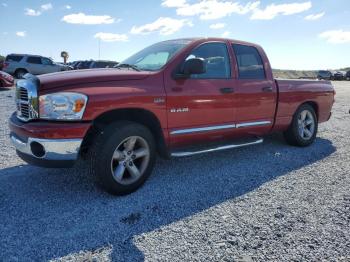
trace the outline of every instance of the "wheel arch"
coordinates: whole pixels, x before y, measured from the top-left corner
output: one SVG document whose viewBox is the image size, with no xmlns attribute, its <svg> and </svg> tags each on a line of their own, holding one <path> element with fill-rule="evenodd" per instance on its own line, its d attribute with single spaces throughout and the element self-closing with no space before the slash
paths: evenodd
<svg viewBox="0 0 350 262">
<path fill-rule="evenodd" d="M 112 110 L 105 112 L 100 115 L 94 120 L 92 125 L 85 135 L 81 148 L 81 151 L 83 155 L 88 151 L 96 135 L 106 126 L 111 123 L 118 121 L 130 121 L 138 123 L 143 125 L 147 127 L 151 132 L 155 138 L 157 151 L 160 156 L 167 159 L 169 158 L 169 154 L 164 135 L 162 131 L 161 125 L 159 120 L 155 114 L 150 111 L 145 109 L 135 108 L 126 108 L 124 109 L 118 109 Z"/>
<path fill-rule="evenodd" d="M 296 110 L 296 111 L 303 105 L 307 104 L 311 106 L 314 110 L 318 121 L 319 117 L 319 107 L 317 102 L 313 101 L 306 101 L 300 105 L 299 106 Z"/>
<path fill-rule="evenodd" d="M 28 74 L 29 72 L 30 71 L 25 68 L 21 67 L 18 67 L 20 68 L 16 68 L 14 71 L 15 76 L 16 75 L 18 71 L 22 70 L 27 72 Z"/>
</svg>

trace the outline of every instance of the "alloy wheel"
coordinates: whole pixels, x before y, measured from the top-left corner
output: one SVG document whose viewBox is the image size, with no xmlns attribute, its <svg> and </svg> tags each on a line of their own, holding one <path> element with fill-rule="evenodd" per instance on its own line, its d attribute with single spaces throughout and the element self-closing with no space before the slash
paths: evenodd
<svg viewBox="0 0 350 262">
<path fill-rule="evenodd" d="M 150 159 L 150 149 L 148 144 L 145 139 L 139 136 L 130 136 L 122 141 L 117 147 L 114 152 L 112 157 L 111 164 L 111 171 L 114 179 L 119 183 L 124 185 L 128 185 L 133 183 L 137 181 L 144 173 L 149 163 Z"/>
</svg>

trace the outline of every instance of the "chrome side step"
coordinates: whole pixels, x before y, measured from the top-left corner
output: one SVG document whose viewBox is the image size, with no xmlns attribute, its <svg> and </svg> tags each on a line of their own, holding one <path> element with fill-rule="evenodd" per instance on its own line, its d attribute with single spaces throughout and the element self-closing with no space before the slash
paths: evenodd
<svg viewBox="0 0 350 262">
<path fill-rule="evenodd" d="M 171 157 L 180 157 L 191 156 L 199 154 L 214 152 L 224 150 L 235 148 L 243 147 L 252 145 L 259 144 L 263 142 L 263 138 L 256 138 L 256 140 L 251 141 L 247 142 L 234 144 L 222 145 L 210 148 L 199 150 L 193 150 L 179 151 L 173 152 L 171 153 Z"/>
</svg>

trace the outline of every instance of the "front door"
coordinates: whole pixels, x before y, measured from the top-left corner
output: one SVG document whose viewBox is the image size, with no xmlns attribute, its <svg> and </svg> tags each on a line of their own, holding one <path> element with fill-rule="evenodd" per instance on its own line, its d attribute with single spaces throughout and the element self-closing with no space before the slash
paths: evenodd
<svg viewBox="0 0 350 262">
<path fill-rule="evenodd" d="M 200 45 L 193 49 L 191 53 L 185 60 L 196 57 L 204 59 L 206 66 L 206 73 L 193 75 L 185 79 L 178 79 L 166 78 L 165 83 L 167 98 L 168 126 L 171 146 L 175 147 L 187 144 L 192 144 L 198 142 L 209 142 L 223 139 L 235 129 L 234 121 L 235 113 L 233 105 L 234 94 L 233 84 L 235 83 L 231 77 L 231 71 L 230 60 L 228 52 L 228 45 L 224 42 L 209 42 Z"/>
</svg>

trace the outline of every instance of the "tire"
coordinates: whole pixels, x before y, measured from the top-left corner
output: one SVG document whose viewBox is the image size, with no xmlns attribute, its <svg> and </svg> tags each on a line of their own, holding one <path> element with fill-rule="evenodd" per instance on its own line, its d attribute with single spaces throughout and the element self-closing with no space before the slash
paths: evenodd
<svg viewBox="0 0 350 262">
<path fill-rule="evenodd" d="M 103 131 L 98 134 L 89 151 L 88 158 L 90 165 L 90 171 L 100 185 L 108 192 L 114 195 L 125 195 L 133 192 L 143 185 L 146 180 L 150 175 L 154 167 L 156 151 L 154 138 L 151 132 L 144 126 L 137 123 L 126 121 L 120 121 L 105 127 Z"/>
<path fill-rule="evenodd" d="M 29 72 L 28 71 L 24 69 L 17 69 L 15 73 L 15 77 L 18 79 L 23 79 L 25 74 Z"/>
<path fill-rule="evenodd" d="M 311 105 L 307 104 L 304 104 L 299 107 L 295 113 L 291 124 L 288 129 L 284 132 L 284 136 L 288 144 L 295 146 L 304 147 L 311 145 L 314 141 L 316 137 L 318 128 L 318 122 L 317 117 L 315 111 Z"/>
</svg>

